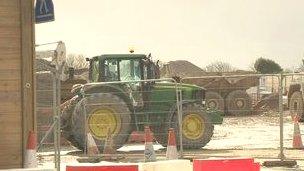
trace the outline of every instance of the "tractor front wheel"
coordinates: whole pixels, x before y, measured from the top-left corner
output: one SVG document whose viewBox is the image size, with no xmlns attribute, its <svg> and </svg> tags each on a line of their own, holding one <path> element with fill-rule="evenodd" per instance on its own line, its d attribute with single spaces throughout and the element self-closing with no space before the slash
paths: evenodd
<svg viewBox="0 0 304 171">
<path fill-rule="evenodd" d="M 131 113 L 126 103 L 119 97 L 115 95 L 108 93 L 95 93 L 88 97 L 84 98 L 76 105 L 72 118 L 72 123 L 71 128 L 74 141 L 72 141 L 73 145 L 83 150 L 85 147 L 87 134 L 90 133 L 94 139 L 100 151 L 102 151 L 104 147 L 105 140 L 107 136 L 109 130 L 113 138 L 113 148 L 119 148 L 124 145 L 128 138 L 131 132 Z"/>
<path fill-rule="evenodd" d="M 214 126 L 205 110 L 202 109 L 200 105 L 194 104 L 185 104 L 183 105 L 182 128 L 182 138 L 183 148 L 188 149 L 198 149 L 204 147 L 211 139 L 213 135 Z M 168 138 L 167 130 L 170 128 L 174 128 L 176 135 L 176 140 L 178 148 L 180 144 L 179 133 L 179 125 L 177 113 L 176 111 L 168 125 L 167 123 L 162 129 L 166 129 L 159 134 L 155 133 L 158 142 L 164 146 L 167 146 Z"/>
</svg>

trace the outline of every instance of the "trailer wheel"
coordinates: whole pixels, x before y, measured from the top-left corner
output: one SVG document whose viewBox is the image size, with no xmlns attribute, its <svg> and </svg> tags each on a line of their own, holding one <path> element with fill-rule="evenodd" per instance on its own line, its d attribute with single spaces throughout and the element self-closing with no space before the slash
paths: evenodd
<svg viewBox="0 0 304 171">
<path fill-rule="evenodd" d="M 206 104 L 208 108 L 217 110 L 223 112 L 224 112 L 224 100 L 222 96 L 218 93 L 214 92 L 206 92 Z"/>
<path fill-rule="evenodd" d="M 299 115 L 301 119 L 300 121 L 303 122 L 304 120 L 304 116 L 303 111 L 304 113 L 303 104 L 303 100 L 301 92 L 297 91 L 293 93 L 290 99 L 289 108 L 290 112 L 292 116 Z"/>
<path fill-rule="evenodd" d="M 225 100 L 226 100 L 227 109 L 229 114 L 234 115 L 238 115 L 242 116 L 246 115 L 251 114 L 252 110 L 252 102 L 250 96 L 243 90 L 236 90 L 229 93 Z"/>
<path fill-rule="evenodd" d="M 100 151 L 102 151 L 104 147 L 105 140 L 107 137 L 107 133 L 109 128 L 113 136 L 113 140 L 114 148 L 119 148 L 124 145 L 128 138 L 131 132 L 131 114 L 129 109 L 126 104 L 122 99 L 115 95 L 108 93 L 95 93 L 88 97 L 83 99 L 76 104 L 72 119 L 72 123 L 71 127 L 73 139 L 72 144 L 83 151 L 86 143 L 86 132 L 92 135 Z"/>
</svg>

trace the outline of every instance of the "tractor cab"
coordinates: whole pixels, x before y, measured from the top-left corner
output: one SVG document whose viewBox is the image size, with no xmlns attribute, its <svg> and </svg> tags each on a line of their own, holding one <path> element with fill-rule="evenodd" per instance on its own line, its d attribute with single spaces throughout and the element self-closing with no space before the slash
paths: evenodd
<svg viewBox="0 0 304 171">
<path fill-rule="evenodd" d="M 152 62 L 150 55 L 147 56 L 143 54 L 107 54 L 103 55 L 94 57 L 89 60 L 90 64 L 89 73 L 89 82 L 120 82 L 122 83 L 111 84 L 117 87 L 120 87 L 122 91 L 129 94 L 129 98 L 132 102 L 134 107 L 138 107 L 140 108 L 145 106 L 144 102 L 147 100 L 150 91 L 153 83 L 148 81 L 140 82 L 140 80 L 156 79 L 160 77 L 159 67 L 157 63 Z"/>
<path fill-rule="evenodd" d="M 142 54 L 108 54 L 105 55 L 97 56 L 89 60 L 90 64 L 89 73 L 89 78 L 90 82 L 104 82 L 125 81 L 136 81 L 150 79 L 156 79 L 160 77 L 158 64 L 151 61 L 150 57 Z"/>
</svg>

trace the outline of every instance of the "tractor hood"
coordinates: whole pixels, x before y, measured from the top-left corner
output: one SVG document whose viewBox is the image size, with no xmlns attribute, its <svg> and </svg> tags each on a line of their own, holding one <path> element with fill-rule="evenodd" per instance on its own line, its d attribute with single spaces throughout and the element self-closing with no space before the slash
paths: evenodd
<svg viewBox="0 0 304 171">
<path fill-rule="evenodd" d="M 160 83 L 155 83 L 154 88 L 154 90 L 166 92 L 169 92 L 176 93 L 176 88 L 182 92 L 182 96 L 183 102 L 193 102 L 202 104 L 205 99 L 205 92 L 206 92 L 204 88 L 194 85 L 190 84 L 186 84 L 180 83 L 176 84 L 172 82 L 158 82 Z"/>
</svg>

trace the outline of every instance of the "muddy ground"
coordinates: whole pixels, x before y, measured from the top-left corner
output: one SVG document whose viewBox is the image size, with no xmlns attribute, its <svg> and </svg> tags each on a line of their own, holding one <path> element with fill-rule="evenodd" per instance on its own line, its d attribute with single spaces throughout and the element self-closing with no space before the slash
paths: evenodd
<svg viewBox="0 0 304 171">
<path fill-rule="evenodd" d="M 279 149 L 279 118 L 277 113 L 273 112 L 269 112 L 259 116 L 235 117 L 225 117 L 223 125 L 216 125 L 215 127 L 213 139 L 203 149 L 197 150 L 184 150 L 184 158 L 216 158 L 239 157 L 253 157 L 257 161 L 261 163 L 268 160 L 274 160 L 278 159 Z M 287 159 L 292 159 L 298 161 L 298 166 L 295 168 L 264 168 L 261 170 L 304 170 L 304 150 L 296 150 L 292 149 L 293 126 L 294 126 L 288 112 L 284 112 L 284 153 Z M 134 162 L 143 161 L 143 153 L 144 145 L 140 144 L 128 144 L 118 150 L 119 159 L 114 162 Z M 63 164 L 74 163 L 78 157 L 84 155 L 83 153 L 72 147 L 62 147 L 62 155 L 61 160 Z M 53 160 L 52 152 L 39 152 L 40 166 L 53 166 L 52 162 Z M 165 159 L 165 150 L 162 146 L 155 144 L 156 153 L 159 160 Z M 304 135 L 304 125 L 302 122 L 300 125 L 302 135 Z"/>
</svg>

